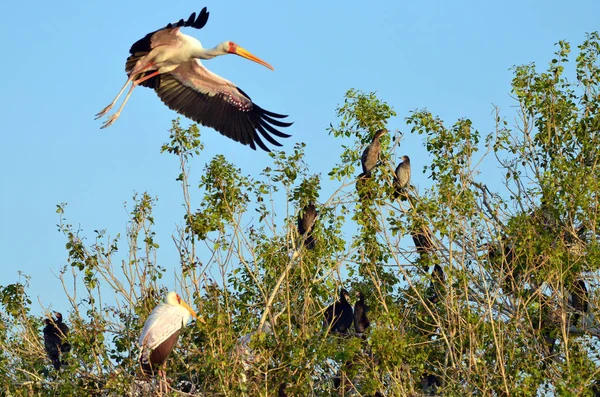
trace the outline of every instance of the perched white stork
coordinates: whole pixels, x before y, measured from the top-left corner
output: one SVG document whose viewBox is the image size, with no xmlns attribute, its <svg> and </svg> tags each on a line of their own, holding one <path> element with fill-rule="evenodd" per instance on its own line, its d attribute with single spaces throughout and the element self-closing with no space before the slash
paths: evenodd
<svg viewBox="0 0 600 397">
<path fill-rule="evenodd" d="M 174 346 L 177 341 L 180 331 L 193 318 L 197 318 L 195 311 L 186 303 L 184 302 L 176 292 L 171 291 L 166 296 L 164 302 L 155 307 L 146 321 L 139 339 L 140 351 L 139 361 L 143 372 L 148 375 L 153 375 L 156 371 L 165 381 L 166 387 L 166 379 L 164 371 L 160 368 L 166 361 Z M 162 382 L 160 387 L 162 391 Z"/>
<path fill-rule="evenodd" d="M 272 66 L 231 41 L 225 41 L 211 49 L 205 49 L 197 39 L 179 32 L 181 27 L 190 27 L 201 29 L 206 24 L 209 14 L 205 7 L 196 18 L 196 13 L 192 13 L 187 21 L 182 20 L 150 33 L 132 45 L 125 69 L 128 75 L 127 81 L 112 103 L 98 113 L 96 118 L 100 118 L 110 111 L 130 83 L 131 87 L 119 109 L 100 128 L 107 128 L 117 119 L 135 87 L 141 85 L 154 89 L 159 97 L 168 107 L 205 126 L 213 128 L 222 134 L 255 150 L 257 145 L 265 151 L 270 151 L 261 139 L 263 138 L 273 145 L 282 146 L 271 135 L 282 138 L 291 136 L 281 132 L 274 127 L 287 127 L 293 124 L 278 120 L 287 116 L 265 110 L 253 103 L 249 96 L 231 82 L 211 72 L 202 65 L 199 59 L 211 59 L 219 55 L 235 54 L 256 62 L 272 70 Z"/>
</svg>

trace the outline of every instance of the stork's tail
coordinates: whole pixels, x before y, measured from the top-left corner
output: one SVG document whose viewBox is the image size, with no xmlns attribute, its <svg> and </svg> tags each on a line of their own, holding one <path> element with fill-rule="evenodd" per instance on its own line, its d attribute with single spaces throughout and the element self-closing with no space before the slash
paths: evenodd
<svg viewBox="0 0 600 397">
<path fill-rule="evenodd" d="M 158 368 L 154 368 L 151 363 L 149 359 L 150 353 L 147 349 L 143 349 L 141 353 L 140 352 L 139 362 L 143 373 L 148 376 L 153 376 L 158 372 Z"/>
</svg>

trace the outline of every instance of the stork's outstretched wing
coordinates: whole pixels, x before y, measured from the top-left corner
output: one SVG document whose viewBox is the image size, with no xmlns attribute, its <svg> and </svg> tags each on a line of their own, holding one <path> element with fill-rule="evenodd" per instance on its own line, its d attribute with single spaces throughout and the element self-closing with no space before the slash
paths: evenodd
<svg viewBox="0 0 600 397">
<path fill-rule="evenodd" d="M 196 12 L 191 14 L 187 21 L 181 19 L 175 23 L 170 23 L 166 26 L 153 32 L 149 33 L 144 37 L 133 44 L 130 49 L 130 54 L 134 55 L 135 53 L 142 52 L 147 52 L 151 49 L 152 37 L 157 32 L 167 29 L 173 29 L 174 31 L 172 34 L 175 34 L 175 30 L 184 27 L 192 27 L 198 29 L 203 28 L 207 22 L 209 15 L 205 6 L 196 18 Z"/>
<path fill-rule="evenodd" d="M 177 40 L 177 36 L 181 27 L 190 27 L 200 29 L 204 27 L 207 22 L 209 15 L 205 6 L 197 17 L 194 11 L 186 21 L 182 19 L 175 23 L 170 23 L 165 27 L 149 33 L 141 39 L 134 43 L 131 47 L 129 51 L 131 55 L 127 58 L 125 70 L 129 74 L 140 58 L 148 54 L 154 46 L 161 45 L 172 44 Z M 140 84 L 143 86 L 154 88 L 158 80 L 153 78 Z M 138 77 L 142 77 L 147 73 L 143 73 Z"/>
<path fill-rule="evenodd" d="M 277 120 L 288 116 L 267 111 L 252 102 L 250 98 L 244 92 L 229 81 L 211 72 L 203 66 L 197 59 L 182 64 L 171 72 L 156 76 L 161 79 L 154 87 L 159 97 L 168 107 L 205 126 L 213 128 L 222 134 L 255 150 L 257 145 L 265 151 L 270 151 L 261 138 L 276 146 L 283 146 L 271 136 L 286 138 L 291 136 L 277 130 L 273 127 L 287 127 L 293 124 Z"/>
</svg>

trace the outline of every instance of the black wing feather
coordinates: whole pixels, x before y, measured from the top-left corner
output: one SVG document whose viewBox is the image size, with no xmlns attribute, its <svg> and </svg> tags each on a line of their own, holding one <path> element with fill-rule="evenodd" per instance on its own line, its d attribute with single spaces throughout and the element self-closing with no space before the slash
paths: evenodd
<svg viewBox="0 0 600 397">
<path fill-rule="evenodd" d="M 282 146 L 282 144 L 278 142 L 272 137 L 269 134 L 265 129 L 266 128 L 270 130 L 279 131 L 272 129 L 274 128 L 268 125 L 269 124 L 264 124 L 264 126 L 259 124 L 256 128 L 265 139 L 272 144 L 276 146 Z"/>
<path fill-rule="evenodd" d="M 264 110 L 264 113 L 268 116 L 276 118 L 284 118 L 288 116 L 284 115 L 283 115 L 268 111 Z"/>
<path fill-rule="evenodd" d="M 196 12 L 191 14 L 187 21 L 181 19 L 176 23 L 170 23 L 165 27 L 149 33 L 132 45 L 129 51 L 130 55 L 127 59 L 125 69 L 128 74 L 133 70 L 138 60 L 149 53 L 151 49 L 151 44 L 152 36 L 157 32 L 166 29 L 181 27 L 192 27 L 198 29 L 203 28 L 207 22 L 209 14 L 208 10 L 204 7 L 196 19 Z M 158 76 L 149 79 L 141 83 L 140 85 L 150 88 L 155 89 L 160 85 L 160 80 Z M 142 78 L 154 71 L 150 71 L 139 74 L 138 78 Z"/>
<path fill-rule="evenodd" d="M 153 35 L 157 32 L 161 30 L 174 28 L 181 27 L 192 27 L 198 29 L 203 28 L 207 22 L 209 15 L 205 6 L 200 13 L 196 19 L 196 12 L 191 14 L 187 21 L 181 19 L 176 23 L 170 23 L 166 26 L 162 28 L 147 34 L 147 35 L 133 44 L 130 49 L 130 54 L 134 55 L 141 52 L 149 52 L 151 49 L 151 39 Z"/>
<path fill-rule="evenodd" d="M 291 137 L 274 128 L 271 124 L 287 127 L 293 123 L 272 123 L 273 114 L 282 119 L 287 116 L 269 112 L 254 104 L 247 110 L 241 110 L 234 105 L 226 101 L 224 95 L 218 94 L 211 96 L 184 85 L 174 76 L 168 73 L 160 75 L 160 83 L 155 89 L 158 96 L 168 107 L 202 125 L 213 128 L 223 135 L 250 147 L 256 151 L 256 145 L 267 152 L 271 151 L 262 140 L 260 135 L 270 143 L 277 146 L 282 146 L 271 135 L 283 138 Z M 250 99 L 243 91 L 238 89 L 241 94 Z"/>
<path fill-rule="evenodd" d="M 265 113 L 262 118 L 270 124 L 280 127 L 288 127 L 292 125 L 294 123 L 288 122 L 283 122 L 272 118 Z"/>
<path fill-rule="evenodd" d="M 279 137 L 286 138 L 290 137 L 290 135 L 283 133 L 279 131 L 273 127 L 268 123 L 269 120 L 263 117 L 263 122 L 259 125 L 261 125 L 267 130 L 274 135 Z M 289 126 L 293 123 L 286 123 L 287 125 L 285 126 Z"/>
</svg>

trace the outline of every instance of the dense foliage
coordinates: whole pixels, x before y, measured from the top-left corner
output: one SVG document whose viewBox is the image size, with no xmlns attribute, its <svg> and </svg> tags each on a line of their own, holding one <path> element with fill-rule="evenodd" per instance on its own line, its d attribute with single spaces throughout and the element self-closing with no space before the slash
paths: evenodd
<svg viewBox="0 0 600 397">
<path fill-rule="evenodd" d="M 600 261 L 598 237 L 600 166 L 600 101 L 599 34 L 593 33 L 578 47 L 572 79 L 567 78 L 572 59 L 569 43 L 561 42 L 546 71 L 539 72 L 534 64 L 515 67 L 512 91 L 517 109 L 514 125 L 496 110 L 494 131 L 482 135 L 467 118 L 448 124 L 427 110 L 414 110 L 406 120 L 413 134 L 420 135 L 431 160 L 423 170 L 428 186 L 410 186 L 407 197 L 394 197 L 394 167 L 407 150 L 401 146 L 401 135 L 383 136 L 380 163 L 370 179 L 357 181 L 361 152 L 378 129 L 385 127 L 395 111 L 373 93 L 350 90 L 337 110 L 338 120 L 328 130 L 344 148 L 338 162 L 331 170 L 313 170 L 305 161 L 305 144 L 271 154 L 273 164 L 260 175 L 247 175 L 227 157 L 217 156 L 208 162 L 197 185 L 201 200 L 191 200 L 190 167 L 199 165 L 203 148 L 197 126 L 183 127 L 175 120 L 162 152 L 178 157 L 183 203 L 182 224 L 173 237 L 182 265 L 176 270 L 180 293 L 202 317 L 184 330 L 168 362 L 171 395 L 296 395 L 406 396 L 437 393 L 450 396 L 479 395 L 599 395 L 597 300 L 595 292 Z M 137 338 L 149 313 L 167 292 L 160 282 L 169 270 L 157 263 L 152 196 L 144 192 L 133 197 L 126 236 L 113 238 L 100 229 L 91 236 L 67 223 L 64 204 L 58 205 L 59 227 L 66 240 L 67 261 L 61 273 L 70 308 L 63 316 L 70 327 L 70 350 L 60 371 L 55 371 L 43 348 L 42 330 L 44 317 L 33 315 L 27 277 L 12 285 L 0 286 L 0 383 L 6 395 L 153 395 L 157 383 L 139 373 Z M 342 288 L 365 294 L 371 325 L 364 338 L 354 335 L 343 337 L 323 330 L 323 314 Z M 316 203 L 318 217 L 311 233 L 316 242 L 310 250 L 296 226 L 298 214 L 310 203 Z M 432 247 L 417 253 L 411 235 L 429 230 Z M 248 350 L 240 349 L 239 338 L 254 331 Z M 504 180 L 490 179 L 485 170 L 501 168 Z M 333 193 L 322 198 L 323 177 Z"/>
</svg>

